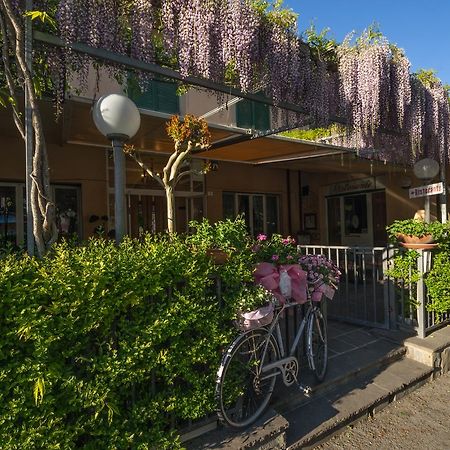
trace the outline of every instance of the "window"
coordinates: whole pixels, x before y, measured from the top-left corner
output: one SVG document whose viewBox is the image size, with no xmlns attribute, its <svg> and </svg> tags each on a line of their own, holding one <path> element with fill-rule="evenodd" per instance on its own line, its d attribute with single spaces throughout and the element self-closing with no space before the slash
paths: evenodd
<svg viewBox="0 0 450 450">
<path fill-rule="evenodd" d="M 16 191 L 15 187 L 7 186 L 0 186 L 0 247 L 6 246 L 8 243 L 12 244 L 16 244 L 17 236 L 17 227 L 16 204 Z"/>
<path fill-rule="evenodd" d="M 243 215 L 245 222 L 250 233 L 255 236 L 261 233 L 269 235 L 279 232 L 279 199 L 277 195 L 257 194 L 252 194 L 225 192 L 223 194 L 223 218 L 233 219 L 238 215 Z"/>
<path fill-rule="evenodd" d="M 25 187 L 23 183 L 12 184 L 0 183 L 0 248 L 8 243 L 21 246 L 26 244 L 26 198 Z M 59 186 L 52 186 L 52 192 L 56 207 L 56 222 L 60 236 L 67 236 L 75 234 L 81 235 L 81 209 L 80 188 L 73 186 Z M 23 204 L 23 207 L 16 207 Z"/>
<path fill-rule="evenodd" d="M 270 129 L 270 113 L 268 105 L 248 100 L 242 100 L 236 104 L 236 123 L 238 127 L 250 129 L 262 130 L 266 130 Z"/>
<path fill-rule="evenodd" d="M 76 234 L 81 236 L 80 223 L 80 209 L 79 189 L 75 187 L 59 186 L 54 186 L 54 196 L 56 208 L 56 222 L 60 236 L 70 236 Z"/>
<path fill-rule="evenodd" d="M 179 98 L 177 94 L 177 85 L 174 83 L 156 80 L 150 80 L 146 82 L 146 87 L 144 91 L 142 91 L 135 77 L 130 76 L 128 80 L 128 95 L 136 104 L 140 108 L 172 114 L 179 114 Z"/>
</svg>

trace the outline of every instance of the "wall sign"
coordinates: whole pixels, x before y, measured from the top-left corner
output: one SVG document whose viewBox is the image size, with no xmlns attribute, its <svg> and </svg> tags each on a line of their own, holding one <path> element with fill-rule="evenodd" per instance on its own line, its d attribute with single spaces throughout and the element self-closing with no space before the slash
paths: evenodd
<svg viewBox="0 0 450 450">
<path fill-rule="evenodd" d="M 416 198 L 434 195 L 441 194 L 443 193 L 443 182 L 438 182 L 440 183 L 436 183 L 417 187 L 409 189 L 409 198 Z"/>
<path fill-rule="evenodd" d="M 376 182 L 374 177 L 369 178 L 357 179 L 338 183 L 328 186 L 327 193 L 326 195 L 332 195 L 345 194 L 351 192 L 363 191 L 372 190 L 376 189 Z"/>
</svg>

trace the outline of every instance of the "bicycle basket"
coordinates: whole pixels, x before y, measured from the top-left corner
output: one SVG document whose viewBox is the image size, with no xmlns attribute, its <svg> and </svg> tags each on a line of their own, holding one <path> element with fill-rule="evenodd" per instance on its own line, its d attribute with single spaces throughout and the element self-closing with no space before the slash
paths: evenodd
<svg viewBox="0 0 450 450">
<path fill-rule="evenodd" d="M 270 302 L 267 306 L 261 307 L 255 310 L 246 312 L 239 312 L 238 314 L 237 327 L 242 331 L 246 331 L 261 327 L 267 325 L 271 323 L 274 317 L 274 304 Z"/>
</svg>

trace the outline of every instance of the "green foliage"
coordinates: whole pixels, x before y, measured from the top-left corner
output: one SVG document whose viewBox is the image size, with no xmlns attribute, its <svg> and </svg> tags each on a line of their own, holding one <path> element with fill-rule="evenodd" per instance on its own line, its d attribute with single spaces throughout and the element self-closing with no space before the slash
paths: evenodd
<svg viewBox="0 0 450 450">
<path fill-rule="evenodd" d="M 429 223 L 420 220 L 410 219 L 406 219 L 404 220 L 396 220 L 390 225 L 386 227 L 389 238 L 391 242 L 396 242 L 398 234 L 405 234 L 403 235 L 422 237 L 426 235 L 432 235 L 435 240 L 443 243 L 448 241 L 450 228 L 449 224 L 444 224 L 438 221 L 434 221 Z"/>
<path fill-rule="evenodd" d="M 5 254 L 0 260 L 0 326 L 2 333 L 0 344 L 0 400 L 3 406 L 0 415 L 0 441 L 3 449 L 55 449 L 59 448 L 112 449 L 178 448 L 180 444 L 171 424 L 200 418 L 214 410 L 213 390 L 216 370 L 220 359 L 220 349 L 231 340 L 234 331 L 231 325 L 246 282 L 252 280 L 252 268 L 247 256 L 231 251 L 229 261 L 222 266 L 214 266 L 202 246 L 192 250 L 195 237 L 187 238 L 175 235 L 147 236 L 139 240 L 126 239 L 119 247 L 106 240 L 92 240 L 79 248 L 65 242 L 54 247 L 53 251 L 41 260 L 18 254 Z M 221 277 L 223 285 L 223 305 L 219 306 L 212 279 L 214 275 Z M 219 225 L 215 234 L 225 248 L 236 247 L 236 242 L 227 243 L 223 224 Z"/>
<path fill-rule="evenodd" d="M 284 6 L 283 0 L 276 0 L 272 1 L 264 0 L 252 0 L 253 7 L 258 11 L 261 16 L 270 22 L 274 23 L 284 28 L 290 29 L 294 32 L 297 24 L 298 14 L 291 9 Z"/>
<path fill-rule="evenodd" d="M 290 130 L 285 132 L 280 133 L 280 135 L 296 139 L 299 139 L 311 141 L 317 141 L 321 139 L 329 137 L 337 134 L 341 134 L 344 132 L 344 128 L 341 125 L 333 124 L 326 128 L 317 128 L 305 130 L 299 129 Z"/>
<path fill-rule="evenodd" d="M 435 254 L 433 260 L 433 265 L 432 270 L 426 275 L 425 283 L 427 287 L 430 300 L 427 304 L 427 310 L 435 312 L 439 321 L 443 313 L 450 311 L 450 285 L 449 281 L 450 273 L 450 252 L 446 249 Z"/>
<path fill-rule="evenodd" d="M 432 87 L 438 86 L 442 84 L 440 79 L 437 76 L 437 71 L 433 69 L 419 69 L 419 70 L 415 75 L 418 80 L 425 86 L 429 88 L 434 88 Z"/>
<path fill-rule="evenodd" d="M 386 275 L 397 280 L 402 284 L 409 285 L 413 283 L 417 283 L 420 278 L 417 268 L 417 260 L 419 255 L 417 251 L 413 250 L 398 250 L 395 256 L 391 265 L 386 272 Z"/>
<path fill-rule="evenodd" d="M 304 33 L 308 44 L 311 50 L 312 55 L 318 59 L 323 60 L 331 64 L 337 64 L 337 50 L 338 44 L 336 40 L 332 38 L 328 38 L 327 36 L 330 31 L 330 28 L 325 28 L 318 32 L 317 31 L 314 24 L 311 25 Z"/>
<path fill-rule="evenodd" d="M 52 29 L 56 30 L 57 26 L 56 20 L 49 14 L 44 11 L 40 11 L 34 10 L 32 11 L 28 11 L 23 14 L 27 17 L 30 17 L 32 21 L 36 21 L 37 20 L 41 22 L 43 23 L 41 24 L 48 24 Z"/>
</svg>

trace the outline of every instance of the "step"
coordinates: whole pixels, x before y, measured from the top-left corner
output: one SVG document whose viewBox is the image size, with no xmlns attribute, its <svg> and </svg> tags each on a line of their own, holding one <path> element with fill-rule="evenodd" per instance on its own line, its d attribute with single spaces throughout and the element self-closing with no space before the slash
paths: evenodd
<svg viewBox="0 0 450 450">
<path fill-rule="evenodd" d="M 351 423 L 362 418 L 375 414 L 385 406 L 432 379 L 433 375 L 433 368 L 418 362 L 404 358 L 391 363 L 388 367 L 377 367 L 316 397 L 309 402 L 295 408 L 287 409 L 279 413 L 289 422 L 289 427 L 286 433 L 287 445 L 288 450 L 311 448 L 330 437 Z"/>
<path fill-rule="evenodd" d="M 310 397 L 306 397 L 303 393 L 295 390 L 295 387 L 285 387 L 280 381 L 277 385 L 277 389 L 272 400 L 273 407 L 282 414 L 284 410 L 303 404 L 310 402 L 315 397 L 322 395 L 328 391 L 348 382 L 376 368 L 382 368 L 404 357 L 406 353 L 406 348 L 394 342 L 381 338 L 371 340 L 367 339 L 367 343 L 362 342 L 360 346 L 356 348 L 346 350 L 339 354 L 333 355 L 329 357 L 327 374 L 325 379 L 322 383 L 317 382 L 312 372 L 306 366 L 300 373 L 299 379 L 302 384 L 311 388 L 311 393 Z"/>
<path fill-rule="evenodd" d="M 286 450 L 286 431 L 289 425 L 286 420 L 272 409 L 269 409 L 254 425 L 249 428 L 239 432 L 239 431 L 222 426 L 211 432 L 186 443 L 185 444 L 187 450 L 216 449 L 223 449 L 234 450 L 239 449 L 244 450 Z"/>
</svg>

